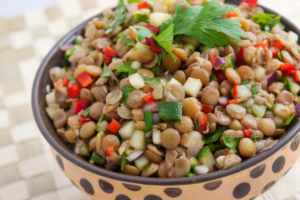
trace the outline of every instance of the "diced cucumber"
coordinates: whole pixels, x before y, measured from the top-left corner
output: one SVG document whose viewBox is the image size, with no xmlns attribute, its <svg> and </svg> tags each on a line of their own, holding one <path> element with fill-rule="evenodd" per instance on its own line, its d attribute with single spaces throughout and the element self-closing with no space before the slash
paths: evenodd
<svg viewBox="0 0 300 200">
<path fill-rule="evenodd" d="M 219 167 L 219 168 L 223 169 L 224 167 L 224 160 L 225 156 L 219 156 L 216 160 Z"/>
<path fill-rule="evenodd" d="M 216 164 L 216 160 L 214 156 L 209 149 L 208 145 L 207 147 L 206 145 L 201 151 L 198 156 L 199 159 L 201 164 L 205 165 L 209 168 L 210 172 L 215 171 L 213 167 L 214 164 Z"/>
<path fill-rule="evenodd" d="M 202 87 L 202 84 L 200 80 L 198 79 L 194 79 L 196 78 L 189 77 L 187 81 L 185 83 L 183 87 L 184 90 L 186 94 L 187 94 L 193 97 L 197 97 L 198 94 Z"/>
<path fill-rule="evenodd" d="M 165 87 L 166 87 L 171 84 L 177 84 L 181 86 L 183 85 L 179 82 L 179 81 L 174 78 L 171 79 L 171 80 L 166 83 Z"/>
<path fill-rule="evenodd" d="M 150 25 L 155 27 L 159 27 L 166 21 L 172 18 L 172 15 L 167 13 L 159 12 L 152 12 L 149 17 L 149 21 Z"/>
<path fill-rule="evenodd" d="M 233 90 L 232 88 L 229 92 L 229 98 L 232 99 L 233 99 Z"/>
<path fill-rule="evenodd" d="M 134 121 L 131 121 L 127 122 L 121 125 L 123 126 L 119 129 L 119 133 L 122 138 L 122 139 L 126 140 L 131 138 L 132 135 L 134 130 L 134 126 L 135 122 Z"/>
<path fill-rule="evenodd" d="M 210 49 L 209 47 L 202 45 L 200 47 L 200 52 L 202 53 L 207 50 Z"/>
<path fill-rule="evenodd" d="M 146 148 L 145 133 L 142 131 L 138 130 L 134 130 L 129 143 L 129 146 L 135 149 L 136 150 L 143 150 L 143 152 Z"/>
<path fill-rule="evenodd" d="M 235 69 L 236 67 L 234 62 L 231 56 L 227 56 L 226 58 L 225 56 L 225 59 L 227 63 L 226 68 L 231 68 Z"/>
<path fill-rule="evenodd" d="M 138 70 L 142 68 L 142 63 L 138 61 L 132 61 L 130 67 L 134 69 Z"/>
<path fill-rule="evenodd" d="M 195 47 L 197 48 L 201 43 L 196 39 L 195 38 L 188 35 L 183 35 L 181 39 L 185 41 L 187 43 L 191 44 Z"/>
<path fill-rule="evenodd" d="M 90 159 L 92 161 L 97 164 L 102 160 L 102 157 L 95 151 L 94 151 Z"/>
<path fill-rule="evenodd" d="M 142 157 L 137 158 L 134 162 L 135 166 L 141 171 L 143 171 L 143 170 L 150 162 L 146 156 L 144 155 L 140 156 Z"/>
<path fill-rule="evenodd" d="M 161 145 L 161 131 L 159 130 L 154 129 L 152 132 L 152 139 L 154 144 L 157 145 Z"/>
<path fill-rule="evenodd" d="M 251 109 L 254 116 L 258 117 L 263 118 L 263 117 L 265 114 L 267 107 L 268 106 L 255 104 L 251 106 Z"/>
<path fill-rule="evenodd" d="M 49 117 L 53 120 L 53 117 L 56 112 L 58 109 L 51 107 L 46 107 L 46 111 Z"/>
<path fill-rule="evenodd" d="M 257 81 L 261 81 L 265 78 L 266 74 L 266 69 L 260 66 L 257 66 L 257 67 L 253 69 L 254 72 L 254 76 Z"/>
<path fill-rule="evenodd" d="M 200 164 L 199 160 L 195 157 L 191 157 L 188 159 L 190 163 L 191 172 L 192 171 L 194 167 L 201 165 Z"/>
<path fill-rule="evenodd" d="M 79 154 L 82 158 L 89 159 L 91 155 L 90 154 L 89 148 L 87 143 L 85 142 L 83 142 L 83 143 L 79 149 L 79 151 L 78 156 Z"/>
<path fill-rule="evenodd" d="M 288 87 L 288 89 L 293 95 L 297 95 L 300 89 L 300 86 L 299 85 L 294 83 L 295 82 L 289 82 Z"/>
<path fill-rule="evenodd" d="M 143 78 L 137 73 L 130 75 L 129 76 L 129 81 L 132 86 L 136 89 L 139 89 L 145 86 L 145 83 Z"/>
<path fill-rule="evenodd" d="M 78 35 L 75 40 L 74 44 L 77 45 L 81 45 L 83 41 L 83 37 L 80 35 Z"/>
<path fill-rule="evenodd" d="M 247 97 L 252 96 L 252 92 L 248 89 L 246 85 L 241 85 L 237 86 L 237 98 L 242 98 L 240 99 Z"/>
</svg>

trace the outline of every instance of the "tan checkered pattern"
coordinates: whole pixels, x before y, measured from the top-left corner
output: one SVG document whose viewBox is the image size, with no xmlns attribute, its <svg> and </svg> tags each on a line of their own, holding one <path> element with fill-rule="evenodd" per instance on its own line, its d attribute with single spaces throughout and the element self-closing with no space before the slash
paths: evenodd
<svg viewBox="0 0 300 200">
<path fill-rule="evenodd" d="M 49 146 L 39 132 L 32 115 L 30 103 L 32 85 L 35 74 L 42 59 L 58 40 L 71 29 L 83 21 L 104 10 L 117 4 L 117 0 L 63 0 L 57 5 L 44 9 L 34 10 L 9 19 L 0 19 L 0 200 L 22 200 L 26 199 L 39 200 L 84 200 L 89 199 L 72 184 L 62 173 L 56 163 L 49 150 Z M 268 192 L 262 196 L 257 198 L 257 200 L 292 200 L 300 199 L 300 160 L 287 175 Z M 287 17 L 300 27 L 300 0 L 260 0 L 261 4 L 266 5 Z"/>
</svg>

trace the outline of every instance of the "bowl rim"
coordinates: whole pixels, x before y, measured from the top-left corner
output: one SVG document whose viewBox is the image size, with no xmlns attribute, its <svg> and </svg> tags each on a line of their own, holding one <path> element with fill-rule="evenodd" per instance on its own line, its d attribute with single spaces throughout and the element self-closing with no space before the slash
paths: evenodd
<svg viewBox="0 0 300 200">
<path fill-rule="evenodd" d="M 107 170 L 98 166 L 91 164 L 77 155 L 66 150 L 51 136 L 42 120 L 40 104 L 43 103 L 38 100 L 40 91 L 39 84 L 42 80 L 45 69 L 51 59 L 59 49 L 60 45 L 67 44 L 71 40 L 75 33 L 83 29 L 88 22 L 95 17 L 101 16 L 103 12 L 83 22 L 69 32 L 60 40 L 59 40 L 46 56 L 42 62 L 37 72 L 32 89 L 32 101 L 31 101 L 34 117 L 38 127 L 43 136 L 56 152 L 69 161 L 86 170 L 95 174 L 108 178 L 120 181 L 148 185 L 182 185 L 193 184 L 212 181 L 234 174 L 247 169 L 259 163 L 268 158 L 285 146 L 290 141 L 293 139 L 300 129 L 300 117 L 297 115 L 288 129 L 286 136 L 281 139 L 278 142 L 273 148 L 267 151 L 260 153 L 252 158 L 246 160 L 239 164 L 227 169 L 199 176 L 192 177 L 170 178 L 156 178 L 133 176 Z M 281 21 L 283 24 L 288 26 L 297 31 L 300 36 L 298 27 L 284 17 L 282 15 Z M 259 5 L 259 7 L 263 8 L 266 13 L 270 13 L 278 15 L 278 13 L 266 7 Z"/>
</svg>

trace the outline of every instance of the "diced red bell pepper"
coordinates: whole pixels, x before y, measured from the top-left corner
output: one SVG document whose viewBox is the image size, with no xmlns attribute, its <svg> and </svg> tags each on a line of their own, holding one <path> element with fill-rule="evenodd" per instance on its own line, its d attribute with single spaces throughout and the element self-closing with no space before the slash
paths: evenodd
<svg viewBox="0 0 300 200">
<path fill-rule="evenodd" d="M 202 133 L 207 130 L 207 117 L 204 112 L 198 112 L 195 116 L 195 120 L 199 119 L 197 120 L 199 120 L 198 132 L 201 133 Z"/>
<path fill-rule="evenodd" d="M 280 50 L 281 51 L 285 49 L 285 47 L 281 42 L 280 40 L 274 40 L 272 44 L 271 43 L 271 47 L 275 47 L 275 48 Z"/>
<path fill-rule="evenodd" d="M 85 116 L 80 115 L 80 119 L 82 123 L 83 124 L 84 124 L 91 121 L 96 122 L 98 122 L 96 120 L 89 116 L 87 117 L 83 117 Z"/>
<path fill-rule="evenodd" d="M 184 45 L 186 44 L 186 41 L 185 40 L 181 40 L 181 44 Z"/>
<path fill-rule="evenodd" d="M 214 108 L 213 106 L 203 104 L 201 105 L 202 107 L 201 111 L 206 114 L 211 113 L 213 112 Z M 201 98 L 200 101 L 199 100 L 199 99 L 197 100 L 200 102 L 201 102 Z"/>
<path fill-rule="evenodd" d="M 246 137 L 249 137 L 252 131 L 251 129 L 244 129 L 243 132 Z"/>
<path fill-rule="evenodd" d="M 83 100 L 79 101 L 73 101 L 72 104 L 72 110 L 75 115 L 77 115 L 81 110 L 85 110 L 87 106 L 87 100 Z"/>
<path fill-rule="evenodd" d="M 149 46 L 156 41 L 155 40 L 152 36 L 151 38 L 145 38 L 145 40 L 144 44 L 149 45 Z"/>
<path fill-rule="evenodd" d="M 56 84 L 54 87 L 55 87 L 55 89 L 59 87 L 60 86 L 67 87 L 70 81 L 68 78 L 66 78 Z"/>
<path fill-rule="evenodd" d="M 74 99 L 79 98 L 81 86 L 77 85 L 73 85 L 75 86 L 70 86 L 68 89 L 68 98 Z"/>
<path fill-rule="evenodd" d="M 145 28 L 147 28 L 152 31 L 155 35 L 157 35 L 159 31 L 159 28 L 146 25 Z"/>
<path fill-rule="evenodd" d="M 105 54 L 103 56 L 104 63 L 106 60 L 107 64 L 108 66 L 112 61 L 112 57 L 109 56 Z"/>
<path fill-rule="evenodd" d="M 283 63 L 280 67 L 280 71 L 293 71 L 295 68 L 295 64 L 287 63 Z"/>
<path fill-rule="evenodd" d="M 115 134 L 116 133 L 117 133 L 121 126 L 120 122 L 119 124 L 114 118 L 108 126 L 107 125 L 107 130 L 110 131 L 110 132 Z"/>
<path fill-rule="evenodd" d="M 292 70 L 294 71 L 290 71 L 289 74 L 293 74 L 294 78 L 294 82 L 300 82 L 300 80 L 299 71 L 298 71 Z"/>
<path fill-rule="evenodd" d="M 107 156 L 109 157 L 113 154 L 115 153 L 114 146 L 109 146 L 111 147 L 107 147 Z"/>
<path fill-rule="evenodd" d="M 233 11 L 231 12 L 230 12 L 226 14 L 226 18 L 238 17 L 236 13 Z"/>
<path fill-rule="evenodd" d="M 209 59 L 209 60 L 213 66 L 214 68 L 215 64 L 215 61 L 219 59 L 218 57 L 214 55 L 214 56 Z"/>
<path fill-rule="evenodd" d="M 111 47 L 110 46 L 106 46 L 103 51 L 104 53 L 104 54 L 108 55 L 108 56 L 113 58 L 116 57 L 117 57 L 116 51 Z"/>
<path fill-rule="evenodd" d="M 153 42 L 152 44 L 151 42 L 150 49 L 153 53 L 154 53 L 158 55 L 162 52 L 162 48 L 161 50 L 160 47 L 156 44 Z"/>
<path fill-rule="evenodd" d="M 144 9 L 148 8 L 148 2 L 146 1 L 142 1 L 144 2 L 140 2 L 138 5 L 138 9 L 141 10 L 139 9 Z"/>
<path fill-rule="evenodd" d="M 154 99 L 152 95 L 152 91 L 151 91 L 144 97 L 144 101 L 149 104 L 150 103 L 156 102 L 158 101 Z"/>
<path fill-rule="evenodd" d="M 237 86 L 240 84 L 236 83 L 233 88 L 233 97 L 235 100 L 238 94 Z"/>
<path fill-rule="evenodd" d="M 275 57 L 278 57 L 278 49 L 277 49 L 274 47 L 270 47 L 270 51 L 271 49 L 273 56 L 272 54 L 273 58 Z"/>
<path fill-rule="evenodd" d="M 240 100 L 240 98 L 236 98 L 238 99 L 227 100 L 227 103 L 230 104 L 234 104 L 239 102 Z"/>
<path fill-rule="evenodd" d="M 79 75 L 78 76 L 77 78 L 78 82 L 83 86 L 81 87 L 86 87 L 90 85 L 93 81 L 93 80 L 89 74 L 85 71 L 86 72 L 84 72 Z"/>
<path fill-rule="evenodd" d="M 244 53 L 247 47 L 241 47 L 239 51 L 237 52 L 236 57 L 236 63 L 237 67 L 239 67 L 243 65 L 247 64 L 247 63 L 244 58 Z"/>
<path fill-rule="evenodd" d="M 225 80 L 226 80 L 226 76 L 224 71 L 220 69 L 221 70 L 215 70 L 213 67 L 213 73 L 216 77 L 220 83 Z"/>
<path fill-rule="evenodd" d="M 262 47 L 266 53 L 267 49 L 268 51 L 268 45 L 262 42 L 258 42 L 253 46 L 257 48 L 260 47 Z"/>
<path fill-rule="evenodd" d="M 251 8 L 255 8 L 258 4 L 258 0 L 243 0 L 245 1 L 241 2 L 241 5 L 243 3 L 247 3 Z"/>
</svg>

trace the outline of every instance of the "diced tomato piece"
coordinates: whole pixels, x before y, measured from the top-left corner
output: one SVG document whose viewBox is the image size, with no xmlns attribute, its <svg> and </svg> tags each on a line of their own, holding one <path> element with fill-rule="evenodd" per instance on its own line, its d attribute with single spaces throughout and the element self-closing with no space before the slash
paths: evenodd
<svg viewBox="0 0 300 200">
<path fill-rule="evenodd" d="M 253 46 L 257 48 L 260 47 L 262 47 L 266 53 L 267 49 L 268 51 L 268 45 L 262 42 L 258 42 Z"/>
<path fill-rule="evenodd" d="M 181 44 L 184 45 L 186 44 L 186 41 L 185 40 L 181 40 Z"/>
<path fill-rule="evenodd" d="M 251 129 L 244 129 L 243 132 L 246 137 L 249 137 L 252 131 Z"/>
<path fill-rule="evenodd" d="M 109 56 L 105 54 L 103 56 L 103 60 L 107 62 L 107 66 L 108 65 L 112 62 L 112 57 Z"/>
<path fill-rule="evenodd" d="M 277 49 L 274 47 L 270 47 L 271 52 L 272 50 L 273 58 L 278 56 L 278 49 Z"/>
<path fill-rule="evenodd" d="M 300 80 L 299 71 L 298 71 L 292 70 L 294 71 L 290 71 L 289 74 L 293 74 L 294 78 L 294 82 L 300 82 Z"/>
<path fill-rule="evenodd" d="M 110 131 L 110 132 L 115 134 L 116 133 L 117 133 L 121 126 L 120 122 L 119 124 L 114 118 L 108 126 L 107 125 L 107 130 Z"/>
<path fill-rule="evenodd" d="M 247 63 L 244 58 L 244 53 L 247 47 L 241 47 L 239 51 L 237 52 L 236 57 L 236 61 L 237 67 L 247 64 Z"/>
<path fill-rule="evenodd" d="M 77 115 L 81 110 L 85 110 L 87 106 L 87 100 L 83 100 L 79 101 L 73 101 L 72 104 L 72 110 L 75 115 Z"/>
<path fill-rule="evenodd" d="M 198 119 L 199 121 L 198 132 L 202 133 L 207 130 L 207 117 L 204 112 L 198 112 L 195 117 L 195 121 L 196 120 Z"/>
<path fill-rule="evenodd" d="M 152 44 L 151 42 L 150 49 L 153 53 L 154 53 L 158 55 L 162 52 L 162 48 L 161 50 L 160 47 L 156 44 L 153 42 Z"/>
<path fill-rule="evenodd" d="M 157 35 L 159 31 L 159 28 L 146 25 L 145 28 L 147 28 L 152 31 L 155 35 Z"/>
<path fill-rule="evenodd" d="M 114 147 L 115 146 L 109 146 L 111 147 L 107 147 L 107 156 L 109 157 L 115 152 Z"/>
<path fill-rule="evenodd" d="M 89 116 L 87 117 L 83 117 L 85 116 L 80 115 L 80 119 L 82 123 L 83 124 L 91 121 L 96 122 L 98 122 L 96 120 Z"/>
<path fill-rule="evenodd" d="M 214 56 L 209 59 L 209 60 L 213 66 L 214 68 L 215 64 L 215 61 L 220 58 L 218 58 L 218 57 L 214 55 Z"/>
<path fill-rule="evenodd" d="M 201 111 L 206 114 L 211 113 L 213 112 L 214 108 L 213 106 L 203 104 L 201 105 L 202 107 Z M 201 103 L 201 98 L 200 101 Z M 199 99 L 198 100 L 199 102 Z"/>
<path fill-rule="evenodd" d="M 235 100 L 238 94 L 237 86 L 240 84 L 236 83 L 233 88 L 233 97 Z"/>
<path fill-rule="evenodd" d="M 258 4 L 258 0 L 243 0 L 245 1 L 241 2 L 241 4 L 244 3 L 246 3 L 252 8 L 256 7 Z"/>
<path fill-rule="evenodd" d="M 149 46 L 156 41 L 155 40 L 152 36 L 151 38 L 145 38 L 145 40 L 144 44 L 149 45 Z"/>
<path fill-rule="evenodd" d="M 68 78 L 66 78 L 64 79 L 58 83 L 54 86 L 55 88 L 55 89 L 59 87 L 60 86 L 67 87 L 70 81 Z"/>
<path fill-rule="evenodd" d="M 295 64 L 287 63 L 283 63 L 280 67 L 280 71 L 290 71 L 295 69 Z"/>
<path fill-rule="evenodd" d="M 103 51 L 104 53 L 105 54 L 110 57 L 115 58 L 113 57 L 117 57 L 116 51 L 111 47 L 110 46 L 106 46 Z"/>
<path fill-rule="evenodd" d="M 231 12 L 230 12 L 226 14 L 226 18 L 238 17 L 236 13 L 233 11 Z"/>
<path fill-rule="evenodd" d="M 79 75 L 78 75 L 77 79 L 82 86 L 82 87 L 86 87 L 90 85 L 93 81 L 93 80 L 89 74 L 85 71 L 86 72 L 84 72 Z"/>
<path fill-rule="evenodd" d="M 79 98 L 79 97 L 81 86 L 77 85 L 73 85 L 75 86 L 70 86 L 68 89 L 68 98 L 74 99 Z"/>
<path fill-rule="evenodd" d="M 285 49 L 285 47 L 281 42 L 280 40 L 274 40 L 272 44 L 271 43 L 271 47 L 275 47 L 275 48 L 280 50 L 281 51 Z"/>
<path fill-rule="evenodd" d="M 147 1 L 143 1 L 142 3 L 141 1 L 138 5 L 138 9 L 141 10 L 139 9 L 144 9 L 148 8 L 148 4 Z"/>
<path fill-rule="evenodd" d="M 224 71 L 220 69 L 221 70 L 215 70 L 213 67 L 213 73 L 216 77 L 220 83 L 225 80 L 226 80 L 226 76 Z"/>
<path fill-rule="evenodd" d="M 152 95 L 152 91 L 151 91 L 144 97 L 144 101 L 149 104 L 150 103 L 156 102 L 158 101 L 154 99 Z"/>
<path fill-rule="evenodd" d="M 239 102 L 240 100 L 240 98 L 236 98 L 238 99 L 227 100 L 227 103 L 230 104 L 234 104 Z"/>
<path fill-rule="evenodd" d="M 105 33 L 104 33 L 100 35 L 99 38 L 103 38 L 105 35 Z"/>
</svg>

